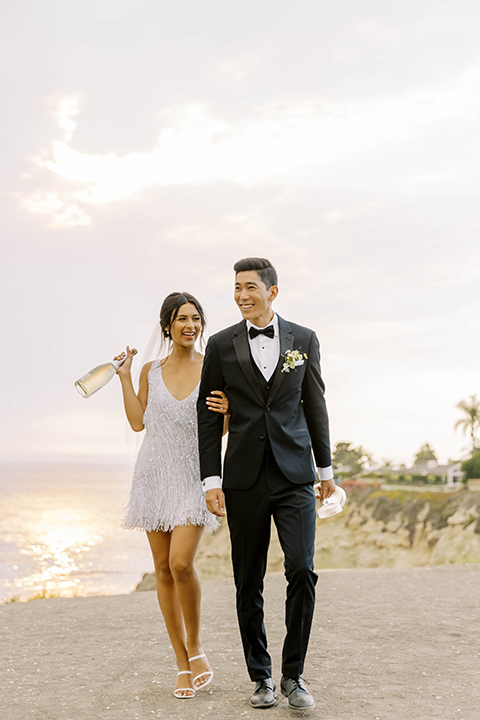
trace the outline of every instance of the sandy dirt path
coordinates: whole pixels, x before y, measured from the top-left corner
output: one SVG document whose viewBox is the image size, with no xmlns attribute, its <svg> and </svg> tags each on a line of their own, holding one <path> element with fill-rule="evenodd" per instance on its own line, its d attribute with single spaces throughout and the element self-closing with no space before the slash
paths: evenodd
<svg viewBox="0 0 480 720">
<path fill-rule="evenodd" d="M 304 676 L 318 704 L 314 710 L 302 713 L 291 711 L 283 697 L 273 710 L 254 710 L 247 704 L 252 688 L 244 667 L 234 609 L 234 591 L 231 580 L 204 582 L 203 639 L 216 675 L 211 686 L 192 700 L 180 701 L 172 696 L 174 677 L 173 657 L 153 591 L 120 596 L 45 600 L 0 607 L 0 719 L 5 720 L 70 720 L 199 719 L 224 720 L 228 718 L 280 720 L 298 716 L 329 720 L 478 720 L 480 716 L 480 565 L 406 569 L 334 570 L 320 572 L 316 615 Z M 270 574 L 266 581 L 267 629 L 277 682 L 283 632 L 284 578 L 279 574 Z"/>
</svg>

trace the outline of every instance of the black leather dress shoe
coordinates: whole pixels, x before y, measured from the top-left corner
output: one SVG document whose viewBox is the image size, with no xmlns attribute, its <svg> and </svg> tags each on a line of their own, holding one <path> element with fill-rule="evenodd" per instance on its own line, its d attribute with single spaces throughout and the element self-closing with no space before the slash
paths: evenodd
<svg viewBox="0 0 480 720">
<path fill-rule="evenodd" d="M 290 708 L 297 709 L 313 708 L 315 706 L 315 702 L 312 696 L 308 691 L 302 677 L 294 678 L 281 677 L 281 690 L 283 695 L 287 697 Z"/>
<path fill-rule="evenodd" d="M 255 708 L 266 708 L 273 707 L 276 702 L 277 693 L 275 684 L 272 678 L 257 680 L 254 693 L 250 699 L 251 706 Z"/>
</svg>

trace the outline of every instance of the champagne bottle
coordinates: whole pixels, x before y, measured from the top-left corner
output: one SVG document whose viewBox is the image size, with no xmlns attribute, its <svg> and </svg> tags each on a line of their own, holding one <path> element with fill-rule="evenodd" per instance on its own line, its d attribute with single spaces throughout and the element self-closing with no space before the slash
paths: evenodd
<svg viewBox="0 0 480 720">
<path fill-rule="evenodd" d="M 126 357 L 121 360 L 113 360 L 110 362 L 102 364 L 94 368 L 75 382 L 75 386 L 78 391 L 84 398 L 88 398 L 98 390 L 107 384 L 113 377 L 116 373 L 116 370 L 124 363 L 127 358 Z M 136 349 L 131 350 L 132 355 L 138 353 Z"/>
</svg>

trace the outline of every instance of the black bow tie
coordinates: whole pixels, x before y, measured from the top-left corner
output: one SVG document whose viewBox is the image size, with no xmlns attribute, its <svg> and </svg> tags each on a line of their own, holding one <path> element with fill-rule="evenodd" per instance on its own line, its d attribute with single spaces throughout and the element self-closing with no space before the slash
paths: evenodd
<svg viewBox="0 0 480 720">
<path fill-rule="evenodd" d="M 264 328 L 258 328 L 251 326 L 249 330 L 249 335 L 252 340 L 257 336 L 262 334 L 272 339 L 274 338 L 274 328 L 272 324 Z"/>
</svg>

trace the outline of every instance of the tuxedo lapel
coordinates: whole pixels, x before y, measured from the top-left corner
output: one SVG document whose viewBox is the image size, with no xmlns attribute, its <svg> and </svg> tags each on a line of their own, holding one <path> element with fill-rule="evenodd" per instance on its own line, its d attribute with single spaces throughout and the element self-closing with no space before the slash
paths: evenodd
<svg viewBox="0 0 480 720">
<path fill-rule="evenodd" d="M 294 337 L 288 324 L 283 318 L 279 317 L 280 356 L 275 372 L 269 395 L 267 399 L 267 405 L 271 404 L 271 403 L 278 392 L 284 379 L 285 375 L 282 371 L 285 353 L 293 348 L 294 341 Z"/>
<path fill-rule="evenodd" d="M 248 381 L 254 391 L 262 403 L 262 405 L 265 401 L 260 384 L 257 378 L 252 364 L 249 346 L 246 329 L 246 323 L 243 321 L 236 326 L 235 331 L 235 336 L 233 340 L 234 348 L 238 362 Z"/>
</svg>

